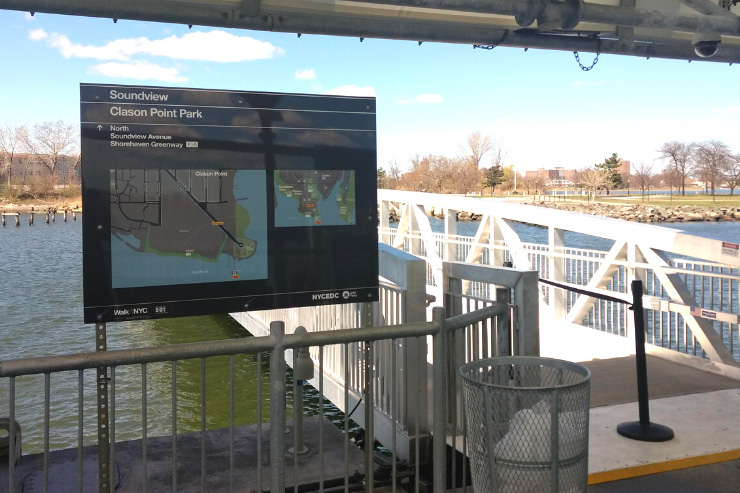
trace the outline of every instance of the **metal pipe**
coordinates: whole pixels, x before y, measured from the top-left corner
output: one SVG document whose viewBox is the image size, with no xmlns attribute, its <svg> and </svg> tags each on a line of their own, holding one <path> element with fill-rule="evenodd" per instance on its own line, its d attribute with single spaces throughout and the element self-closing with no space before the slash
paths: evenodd
<svg viewBox="0 0 740 493">
<path fill-rule="evenodd" d="M 438 329 L 433 335 L 433 358 L 434 362 L 432 370 L 433 374 L 433 432 L 434 436 L 433 445 L 433 462 L 436 466 L 433 472 L 434 493 L 444 493 L 446 486 L 446 468 L 438 466 L 446 463 L 446 412 L 445 414 L 447 386 L 446 364 L 447 360 L 445 322 L 445 309 L 441 307 L 434 307 L 432 317 Z"/>
<path fill-rule="evenodd" d="M 496 302 L 486 307 L 460 315 L 455 316 L 445 320 L 443 325 L 445 333 L 450 333 L 462 328 L 467 327 L 478 322 L 483 319 L 490 319 L 504 314 L 508 308 L 508 304 L 503 300 L 496 300 Z"/>
<path fill-rule="evenodd" d="M 270 361 L 270 482 L 270 490 L 274 492 L 281 492 L 285 490 L 285 480 L 284 473 L 285 469 L 283 443 L 283 431 L 285 420 L 285 407 L 286 403 L 285 390 L 285 382 L 286 366 L 284 358 L 284 348 L 283 344 L 284 330 L 284 323 L 280 321 L 270 323 L 270 338 L 272 339 L 274 348 L 271 352 Z"/>
<path fill-rule="evenodd" d="M 10 425 L 9 430 L 8 469 L 8 491 L 11 493 L 15 492 L 15 456 L 16 452 L 15 447 L 16 430 L 15 427 L 15 411 L 16 389 L 16 384 L 15 377 L 11 377 L 9 380 L 9 419 Z"/>
<path fill-rule="evenodd" d="M 141 364 L 141 402 L 142 420 L 141 424 L 142 430 L 142 469 L 141 473 L 142 477 L 142 492 L 146 493 L 148 484 L 147 477 L 147 467 L 148 463 L 147 459 L 148 453 L 148 447 L 147 438 L 148 438 L 147 429 L 147 368 L 146 364 Z"/>
<path fill-rule="evenodd" d="M 698 15 L 684 14 L 677 14 L 669 12 L 631 8 L 590 3 L 584 3 L 581 21 L 586 22 L 625 26 L 648 28 L 662 30 L 674 30 L 688 32 L 714 33 L 728 35 L 740 35 L 740 18 L 705 14 Z"/>
<path fill-rule="evenodd" d="M 205 358 L 201 358 L 200 374 L 201 378 L 201 491 L 207 491 L 206 488 L 206 468 L 207 464 L 206 459 L 206 371 Z"/>
<path fill-rule="evenodd" d="M 49 448 L 50 426 L 50 374 L 45 372 L 44 377 L 44 438 L 43 461 L 43 489 L 44 493 L 48 493 L 49 473 Z M 11 422 L 9 426 L 14 427 L 14 423 Z"/>
<path fill-rule="evenodd" d="M 257 421 L 258 425 L 257 436 L 257 491 L 263 491 L 262 484 L 262 353 L 257 353 Z"/>
<path fill-rule="evenodd" d="M 77 450 L 77 459 L 78 463 L 77 472 L 77 489 L 78 493 L 82 493 L 83 489 L 83 431 L 84 399 L 83 384 L 84 378 L 83 380 L 84 371 L 79 369 L 78 374 L 78 433 L 77 437 L 78 441 Z"/>
<path fill-rule="evenodd" d="M 234 355 L 230 355 L 229 358 L 229 413 L 230 411 L 229 442 L 230 451 L 229 460 L 229 484 L 230 492 L 233 492 L 234 488 L 234 479 L 235 457 L 234 459 L 235 443 L 234 431 L 235 425 L 235 382 L 234 378 L 235 372 Z"/>
<path fill-rule="evenodd" d="M 177 360 L 172 361 L 171 374 L 171 408 L 172 430 L 172 489 L 173 493 L 177 492 L 178 475 L 177 472 L 177 408 Z"/>
<path fill-rule="evenodd" d="M 582 9 L 578 21 L 584 23 L 593 23 L 633 27 L 643 27 L 662 30 L 675 30 L 689 32 L 701 32 L 734 35 L 740 34 L 740 19 L 736 16 L 721 15 L 714 9 L 707 9 L 702 15 L 690 14 L 678 14 L 670 12 L 582 2 Z M 575 2 L 560 2 L 553 12 L 548 2 L 508 0 L 491 0 L 484 2 L 476 0 L 424 0 L 423 9 L 500 15 L 515 17 L 521 27 L 528 27 L 536 19 L 547 11 L 563 19 L 573 15 L 572 6 Z M 352 2 L 362 4 L 378 4 L 398 6 L 399 2 L 395 0 L 348 0 Z M 407 0 L 400 3 L 409 9 L 421 6 L 414 0 Z M 693 0 L 681 0 L 687 2 Z"/>
<path fill-rule="evenodd" d="M 110 387 L 108 403 L 107 407 L 109 412 L 107 414 L 109 419 L 108 424 L 109 433 L 108 460 L 108 465 L 107 469 L 108 473 L 107 491 L 114 491 L 118 485 L 117 482 L 117 477 L 115 473 L 115 457 L 116 435 L 116 366 L 110 367 Z"/>
<path fill-rule="evenodd" d="M 47 372 L 51 373 L 110 366 L 119 366 L 167 361 L 201 358 L 215 356 L 244 353 L 252 353 L 272 350 L 274 344 L 270 338 L 245 338 L 229 340 L 181 344 L 146 348 L 141 348 L 55 356 L 5 360 L 0 361 L 0 377 L 6 377 L 42 373 Z"/>
</svg>

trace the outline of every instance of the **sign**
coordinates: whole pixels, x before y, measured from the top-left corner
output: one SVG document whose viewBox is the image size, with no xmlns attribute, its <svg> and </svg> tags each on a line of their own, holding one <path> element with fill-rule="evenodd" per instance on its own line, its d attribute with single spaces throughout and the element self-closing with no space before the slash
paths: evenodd
<svg viewBox="0 0 740 493">
<path fill-rule="evenodd" d="M 731 256 L 738 257 L 738 253 L 740 250 L 740 245 L 734 243 L 722 241 L 722 254 Z"/>
<path fill-rule="evenodd" d="M 81 84 L 83 230 L 84 322 L 91 323 L 133 319 L 169 317 L 378 300 L 376 141 L 375 99 L 365 98 L 132 86 Z"/>
</svg>

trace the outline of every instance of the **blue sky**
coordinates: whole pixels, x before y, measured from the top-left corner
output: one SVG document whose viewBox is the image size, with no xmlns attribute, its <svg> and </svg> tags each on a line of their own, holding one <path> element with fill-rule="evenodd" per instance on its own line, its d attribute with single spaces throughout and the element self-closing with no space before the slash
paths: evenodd
<svg viewBox="0 0 740 493">
<path fill-rule="evenodd" d="M 415 154 L 458 155 L 469 134 L 481 131 L 500 143 L 506 154 L 505 162 L 523 170 L 547 167 L 582 168 L 600 162 L 614 152 L 634 163 L 654 161 L 663 142 L 718 139 L 740 153 L 740 97 L 736 89 L 740 67 L 724 64 L 646 59 L 602 55 L 593 71 L 583 73 L 570 52 L 500 48 L 488 51 L 460 45 L 336 37 L 271 33 L 168 24 L 36 14 L 0 10 L 0 124 L 30 124 L 61 119 L 69 123 L 79 123 L 79 86 L 82 82 L 304 93 L 328 93 L 377 97 L 378 165 L 387 169 L 393 159 L 404 169 Z M 590 65 L 594 55 L 583 53 L 582 61 Z"/>
</svg>

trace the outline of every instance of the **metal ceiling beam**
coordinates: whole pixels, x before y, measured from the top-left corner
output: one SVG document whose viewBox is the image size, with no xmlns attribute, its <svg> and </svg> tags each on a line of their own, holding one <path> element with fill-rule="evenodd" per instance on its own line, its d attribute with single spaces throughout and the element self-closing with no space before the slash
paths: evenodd
<svg viewBox="0 0 740 493">
<path fill-rule="evenodd" d="M 584 22 L 621 25 L 626 26 L 648 28 L 660 30 L 672 30 L 693 33 L 713 33 L 736 36 L 740 35 L 740 18 L 736 16 L 732 17 L 716 15 L 687 15 L 658 11 L 637 9 L 594 4 L 584 4 L 583 15 L 581 19 Z"/>
<path fill-rule="evenodd" d="M 737 18 L 737 16 L 728 10 L 722 7 L 718 4 L 709 0 L 681 0 L 679 1 L 700 13 L 710 15 L 716 15 Z"/>
<path fill-rule="evenodd" d="M 53 13 L 84 16 L 149 21 L 279 32 L 422 41 L 544 49 L 625 55 L 630 56 L 740 63 L 740 45 L 723 43 L 715 56 L 709 59 L 697 57 L 689 40 L 673 40 L 663 43 L 608 39 L 617 37 L 612 33 L 602 33 L 600 42 L 592 37 L 540 32 L 534 29 L 507 30 L 492 28 L 489 20 L 480 24 L 450 21 L 415 19 L 408 17 L 330 15 L 324 12 L 312 13 L 281 11 L 265 7 L 265 0 L 245 0 L 241 2 L 231 2 L 228 6 L 174 1 L 130 0 L 123 2 L 100 0 L 0 0 L 0 9 Z M 620 7 L 614 7 L 602 12 L 611 12 Z M 490 3 L 502 3 L 494 0 Z"/>
<path fill-rule="evenodd" d="M 692 14 L 682 14 L 620 6 L 613 6 L 583 2 L 581 11 L 578 18 L 579 22 L 647 28 L 662 30 L 674 30 L 692 33 L 697 32 L 740 36 L 740 17 L 733 15 L 715 15 L 708 13 L 700 15 Z M 521 26 L 526 27 L 532 24 L 543 11 L 553 4 L 566 16 L 570 15 L 566 10 L 570 1 L 555 2 L 534 0 L 525 1 L 513 0 L 425 0 L 421 3 L 416 0 L 346 0 L 351 2 L 416 7 L 509 16 L 515 17 Z M 684 1 L 699 4 L 698 0 L 686 0 Z"/>
</svg>

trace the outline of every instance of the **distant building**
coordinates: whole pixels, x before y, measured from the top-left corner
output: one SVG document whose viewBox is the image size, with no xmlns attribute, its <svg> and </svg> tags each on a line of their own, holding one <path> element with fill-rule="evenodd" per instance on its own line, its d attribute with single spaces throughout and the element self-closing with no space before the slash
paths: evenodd
<svg viewBox="0 0 740 493">
<path fill-rule="evenodd" d="M 42 158 L 34 154 L 18 154 L 13 157 L 11 165 L 11 177 L 13 182 L 19 184 L 25 184 L 29 179 L 47 177 L 51 177 L 51 172 L 48 167 L 44 164 Z M 60 156 L 55 166 L 54 172 L 55 176 L 55 183 L 58 185 L 75 184 L 80 184 L 80 169 L 78 156 Z"/>
<path fill-rule="evenodd" d="M 525 171 L 525 178 L 532 179 L 542 179 L 548 187 L 562 187 L 573 186 L 576 170 L 566 170 L 560 166 L 553 169 L 540 168 L 533 171 Z"/>
<path fill-rule="evenodd" d="M 628 182 L 631 175 L 631 162 L 621 159 L 620 158 L 619 163 L 618 173 L 622 176 L 623 181 Z"/>
</svg>

